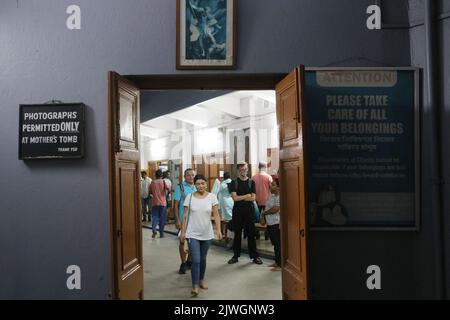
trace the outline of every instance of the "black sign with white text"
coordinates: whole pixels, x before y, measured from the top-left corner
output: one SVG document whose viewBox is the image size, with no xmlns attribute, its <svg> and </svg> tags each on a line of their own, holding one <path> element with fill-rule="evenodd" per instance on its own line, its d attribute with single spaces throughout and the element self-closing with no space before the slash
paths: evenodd
<svg viewBox="0 0 450 320">
<path fill-rule="evenodd" d="M 41 159 L 64 158 L 82 158 L 84 155 L 84 150 L 85 138 L 84 134 L 85 122 L 84 116 L 85 112 L 85 105 L 82 103 L 63 103 L 59 104 L 20 105 L 19 136 L 19 159 Z"/>
</svg>

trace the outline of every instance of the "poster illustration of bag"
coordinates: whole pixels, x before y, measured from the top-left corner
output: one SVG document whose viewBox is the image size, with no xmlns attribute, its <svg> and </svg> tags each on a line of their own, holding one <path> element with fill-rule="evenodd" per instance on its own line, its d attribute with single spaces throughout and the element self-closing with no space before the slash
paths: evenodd
<svg viewBox="0 0 450 320">
<path fill-rule="evenodd" d="M 312 222 L 315 225 L 319 225 L 340 226 L 345 225 L 347 221 L 347 217 L 345 208 L 337 201 L 336 193 L 331 185 L 325 185 L 318 195 L 318 202 L 313 202 L 310 206 L 311 210 Z"/>
</svg>

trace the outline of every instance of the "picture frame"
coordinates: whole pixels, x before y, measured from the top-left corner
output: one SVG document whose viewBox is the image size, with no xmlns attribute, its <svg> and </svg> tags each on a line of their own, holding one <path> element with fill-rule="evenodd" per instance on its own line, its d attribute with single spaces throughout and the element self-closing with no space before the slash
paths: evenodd
<svg viewBox="0 0 450 320">
<path fill-rule="evenodd" d="M 315 150 L 308 155 L 306 170 L 309 174 L 306 179 L 308 223 L 311 231 L 398 231 L 415 232 L 421 230 L 421 217 L 422 199 L 420 158 L 422 146 L 420 139 L 421 135 L 420 116 L 421 112 L 420 93 L 420 69 L 413 67 L 321 67 L 305 69 L 305 100 L 317 107 L 309 110 L 305 120 L 307 133 L 304 145 Z M 367 101 L 353 104 L 351 109 L 360 116 L 339 118 L 328 112 L 338 105 L 341 110 L 352 103 L 332 101 L 321 103 L 334 95 L 342 97 L 359 96 L 385 98 L 384 103 L 375 103 Z M 317 130 L 317 123 L 332 123 L 337 120 L 338 125 L 328 132 Z M 378 117 L 377 113 L 384 108 L 388 108 L 390 112 Z M 359 122 L 357 130 L 345 130 Z M 366 133 L 375 128 L 380 129 L 371 135 Z M 370 110 L 366 116 L 357 110 Z M 391 126 L 399 125 L 400 131 Z"/>
<path fill-rule="evenodd" d="M 176 23 L 176 69 L 236 69 L 237 35 L 236 25 L 237 7 L 237 0 L 177 0 L 176 12 L 177 16 Z"/>
<path fill-rule="evenodd" d="M 18 156 L 19 160 L 65 159 L 79 159 L 84 158 L 86 139 L 85 130 L 86 122 L 85 118 L 86 108 L 85 104 L 81 102 L 73 103 L 55 103 L 33 104 L 21 104 L 19 107 L 19 113 Z"/>
</svg>

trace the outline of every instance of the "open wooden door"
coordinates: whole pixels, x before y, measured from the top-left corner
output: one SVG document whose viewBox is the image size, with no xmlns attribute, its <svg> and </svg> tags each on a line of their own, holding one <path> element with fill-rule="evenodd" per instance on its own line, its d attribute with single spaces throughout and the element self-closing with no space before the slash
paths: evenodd
<svg viewBox="0 0 450 320">
<path fill-rule="evenodd" d="M 304 114 L 303 110 L 304 66 L 299 66 L 276 85 L 276 97 L 277 119 L 279 128 L 280 148 L 280 169 L 279 174 L 281 190 L 281 223 L 282 269 L 282 281 L 283 299 L 307 299 L 307 260 L 306 244 L 307 238 L 306 221 L 305 182 L 303 140 L 304 125 L 303 118 Z"/>
<path fill-rule="evenodd" d="M 109 72 L 108 78 L 109 84 L 109 142 L 110 190 L 111 234 L 113 265 L 113 287 L 112 298 L 117 299 L 143 299 L 143 273 L 142 234 L 140 206 L 140 164 L 139 141 L 139 91 L 135 85 L 115 72 Z"/>
</svg>

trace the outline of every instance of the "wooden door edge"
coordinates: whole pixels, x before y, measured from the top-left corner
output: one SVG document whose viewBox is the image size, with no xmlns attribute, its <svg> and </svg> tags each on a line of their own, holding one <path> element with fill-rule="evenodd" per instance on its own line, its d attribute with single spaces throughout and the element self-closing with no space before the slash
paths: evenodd
<svg viewBox="0 0 450 320">
<path fill-rule="evenodd" d="M 116 225 L 114 214 L 115 202 L 115 197 L 114 193 L 115 185 L 115 162 L 114 149 L 115 139 L 114 135 L 115 115 L 113 108 L 117 100 L 117 78 L 118 74 L 113 71 L 109 71 L 107 76 L 108 80 L 108 99 L 107 110 L 108 122 L 107 126 L 108 146 L 108 172 L 109 202 L 109 222 L 110 228 L 109 232 L 110 244 L 111 286 L 111 290 L 108 295 L 110 299 L 114 300 L 118 299 L 117 270 L 116 258 L 117 256 L 117 250 L 115 242 L 114 232 Z"/>
<path fill-rule="evenodd" d="M 297 125 L 303 118 L 301 130 L 303 151 L 303 164 L 305 163 L 305 144 L 304 145 L 306 127 L 304 124 L 304 117 L 305 113 L 303 109 L 305 108 L 304 93 L 304 87 L 302 87 L 302 82 L 304 85 L 304 73 L 305 69 L 304 65 L 300 65 L 295 68 L 275 85 L 276 97 L 276 101 L 277 107 L 281 102 L 279 96 L 288 89 L 295 86 L 296 92 L 296 102 L 298 106 L 296 118 L 297 118 Z M 305 168 L 307 167 L 303 165 L 303 172 L 304 186 L 302 191 L 305 203 L 305 226 L 304 224 L 305 234 L 304 240 L 305 248 L 305 257 L 306 261 L 305 270 L 305 300 L 308 300 L 310 296 L 310 290 L 309 281 L 310 277 L 309 272 L 309 256 L 308 225 L 307 194 L 306 185 L 307 177 Z M 281 149 L 283 145 L 283 141 L 280 123 L 281 119 L 279 114 L 277 111 L 276 115 L 279 128 L 279 149 Z M 281 232 L 281 244 L 286 243 L 288 239 L 286 237 L 286 225 L 281 224 L 280 230 Z M 281 260 L 282 268 L 285 269 L 283 258 L 285 254 L 286 247 L 282 245 L 281 250 Z M 288 295 L 282 290 L 282 299 L 284 300 L 289 299 Z M 281 183 L 283 183 L 282 172 L 280 172 L 279 178 Z M 280 167 L 282 162 L 280 158 Z"/>
<path fill-rule="evenodd" d="M 309 153 L 308 136 L 307 128 L 305 124 L 305 119 L 307 118 L 307 114 L 305 96 L 305 87 L 301 87 L 301 83 L 305 84 L 305 66 L 300 64 L 297 68 L 298 79 L 297 84 L 298 86 L 299 116 L 303 121 L 302 130 L 303 162 L 304 190 L 302 190 L 305 203 L 305 224 L 304 228 L 305 232 L 305 252 L 306 262 L 305 269 L 306 278 L 305 276 L 306 297 L 307 301 L 311 296 L 311 287 L 309 286 L 310 280 L 310 260 L 309 231 L 309 198 L 308 189 L 306 186 L 309 179 L 309 172 L 305 169 L 309 167 L 308 165 L 308 157 L 305 155 Z"/>
</svg>

